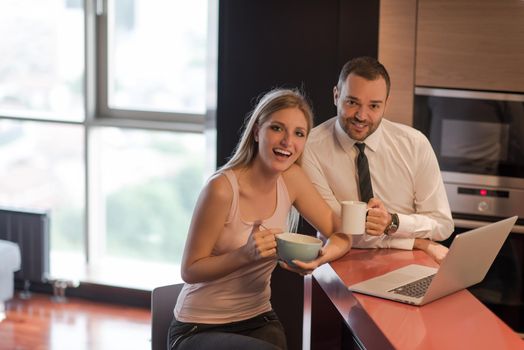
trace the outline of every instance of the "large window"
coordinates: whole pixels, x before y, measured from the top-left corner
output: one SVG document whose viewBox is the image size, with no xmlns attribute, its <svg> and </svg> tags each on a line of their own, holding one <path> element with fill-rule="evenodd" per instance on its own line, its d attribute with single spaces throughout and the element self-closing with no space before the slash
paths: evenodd
<svg viewBox="0 0 524 350">
<path fill-rule="evenodd" d="M 82 121 L 84 117 L 83 79 L 84 75 L 84 35 L 83 8 L 80 1 L 38 0 L 3 0 L 0 4 L 0 82 L 0 115 L 57 120 Z"/>
<path fill-rule="evenodd" d="M 116 0 L 110 2 L 108 14 L 108 64 L 110 73 L 108 77 L 108 107 L 116 109 L 183 112 L 203 115 L 205 111 L 206 61 L 206 40 L 207 2 L 203 0 L 182 1 L 164 0 Z"/>
<path fill-rule="evenodd" d="M 55 251 L 82 252 L 84 236 L 85 196 L 84 186 L 85 182 L 83 158 L 84 149 L 83 138 L 84 130 L 81 125 L 77 125 L 4 119 L 0 119 L 0 203 L 4 206 L 31 209 L 43 209 L 50 212 L 52 218 L 51 233 L 51 245 Z"/>
<path fill-rule="evenodd" d="M 206 177 L 213 169 L 214 145 L 207 140 L 214 132 L 206 132 L 206 111 L 212 108 L 215 48 L 216 0 L 3 0 L 0 7 L 0 125 L 0 206 L 50 211 L 51 227 L 51 277 L 61 277 L 149 289 L 159 285 L 177 282 L 181 257 L 194 204 Z"/>
</svg>

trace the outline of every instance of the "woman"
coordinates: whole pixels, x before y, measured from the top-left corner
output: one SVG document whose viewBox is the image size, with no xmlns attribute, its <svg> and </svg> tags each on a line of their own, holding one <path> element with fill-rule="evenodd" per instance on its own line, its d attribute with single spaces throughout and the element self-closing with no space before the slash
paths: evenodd
<svg viewBox="0 0 524 350">
<path fill-rule="evenodd" d="M 351 241 L 348 235 L 336 233 L 340 227 L 340 220 L 322 199 L 300 167 L 296 163 L 300 159 L 308 133 L 312 127 L 312 112 L 304 97 L 298 91 L 278 89 L 265 94 L 258 103 L 248 120 L 238 147 L 229 162 L 213 175 L 203 189 L 195 208 L 182 261 L 182 277 L 186 283 L 183 288 L 174 311 L 175 317 L 170 327 L 168 343 L 169 349 L 286 349 L 286 340 L 282 326 L 270 304 L 270 276 L 277 262 L 275 234 L 287 229 L 287 220 L 293 205 L 315 228 L 329 238 L 317 259 L 307 263 L 296 261 L 297 268 L 292 268 L 281 261 L 281 266 L 301 274 L 311 273 L 320 264 L 336 259 L 349 251 Z"/>
</svg>

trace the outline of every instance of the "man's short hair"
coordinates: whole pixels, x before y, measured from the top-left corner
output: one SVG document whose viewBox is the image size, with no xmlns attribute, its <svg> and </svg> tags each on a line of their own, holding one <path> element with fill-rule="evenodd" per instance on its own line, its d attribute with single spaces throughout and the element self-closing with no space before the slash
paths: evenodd
<svg viewBox="0 0 524 350">
<path fill-rule="evenodd" d="M 376 59 L 372 57 L 366 56 L 350 59 L 342 68 L 340 73 L 337 87 L 340 90 L 350 74 L 353 73 L 358 76 L 362 77 L 368 80 L 375 80 L 381 77 L 385 80 L 387 91 L 386 99 L 389 95 L 390 89 L 390 78 L 388 73 L 385 67 Z"/>
</svg>

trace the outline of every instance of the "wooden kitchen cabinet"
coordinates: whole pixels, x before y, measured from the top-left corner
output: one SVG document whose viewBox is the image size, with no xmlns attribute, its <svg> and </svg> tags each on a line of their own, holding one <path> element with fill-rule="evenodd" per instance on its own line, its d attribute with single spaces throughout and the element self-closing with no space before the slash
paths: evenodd
<svg viewBox="0 0 524 350">
<path fill-rule="evenodd" d="M 415 76 L 415 85 L 422 86 L 514 92 L 524 92 L 524 1 L 520 0 L 418 0 Z"/>
<path fill-rule="evenodd" d="M 415 49 L 417 0 L 380 0 L 380 7 L 379 32 L 379 44 L 378 57 L 380 62 L 384 64 L 390 76 L 391 82 L 391 89 L 385 114 L 387 119 L 409 125 L 413 123 L 414 81 Z"/>
</svg>

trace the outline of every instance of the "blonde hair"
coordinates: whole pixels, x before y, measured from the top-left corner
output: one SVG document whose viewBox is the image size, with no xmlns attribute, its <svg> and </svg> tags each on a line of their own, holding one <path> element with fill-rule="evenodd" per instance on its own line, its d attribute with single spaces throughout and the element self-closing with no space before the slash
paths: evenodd
<svg viewBox="0 0 524 350">
<path fill-rule="evenodd" d="M 241 138 L 233 154 L 226 164 L 219 169 L 219 172 L 239 166 L 246 166 L 250 165 L 257 155 L 258 150 L 258 146 L 255 140 L 254 131 L 256 125 L 261 125 L 269 119 L 272 114 L 280 110 L 288 108 L 299 108 L 303 113 L 307 122 L 307 135 L 313 126 L 313 115 L 312 110 L 305 96 L 298 89 L 273 89 L 262 96 L 253 110 L 244 121 L 244 126 Z"/>
<path fill-rule="evenodd" d="M 256 125 L 261 125 L 268 120 L 273 113 L 288 108 L 297 108 L 303 112 L 307 122 L 307 135 L 313 127 L 313 112 L 305 96 L 297 89 L 273 89 L 262 96 L 253 110 L 244 121 L 244 126 L 241 138 L 231 158 L 216 172 L 221 172 L 238 166 L 243 167 L 248 166 L 252 163 L 256 156 L 258 151 L 258 146 L 254 136 L 254 130 Z M 296 231 L 299 221 L 299 214 L 295 207 L 292 207 L 289 213 L 287 222 L 288 230 L 292 232 Z M 296 162 L 300 163 L 301 157 Z"/>
</svg>

